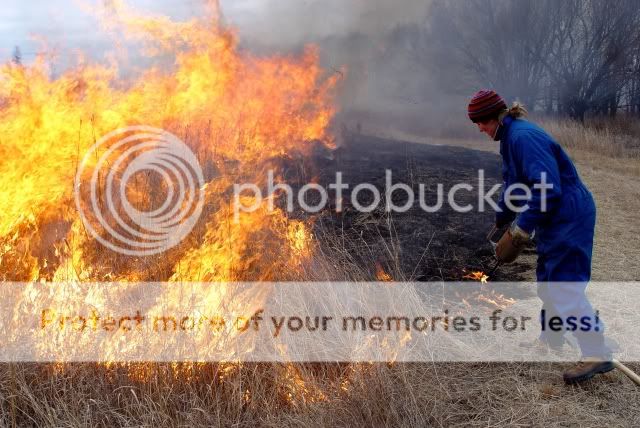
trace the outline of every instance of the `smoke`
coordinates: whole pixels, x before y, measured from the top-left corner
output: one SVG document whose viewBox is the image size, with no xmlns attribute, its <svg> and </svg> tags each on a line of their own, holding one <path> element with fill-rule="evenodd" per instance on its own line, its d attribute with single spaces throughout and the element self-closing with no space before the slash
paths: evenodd
<svg viewBox="0 0 640 428">
<path fill-rule="evenodd" d="M 231 24 L 238 28 L 243 39 L 249 42 L 281 47 L 290 47 L 305 43 L 313 43 L 328 37 L 338 37 L 356 33 L 372 36 L 379 35 L 399 26 L 417 23 L 424 19 L 428 3 L 423 0 L 404 0 L 397 2 L 385 0 L 221 0 L 222 9 Z"/>
<path fill-rule="evenodd" d="M 384 121 L 388 124 L 397 119 L 415 124 L 425 125 L 424 116 L 433 117 L 445 98 L 439 94 L 427 67 L 428 43 L 424 38 L 431 0 L 406 0 L 395 2 L 381 0 L 221 0 L 221 8 L 227 23 L 236 28 L 242 46 L 258 53 L 298 52 L 304 45 L 313 44 L 319 46 L 322 64 L 329 72 L 347 70 L 339 94 L 339 103 L 342 114 L 338 119 L 353 129 L 363 126 L 366 133 L 372 129 L 368 124 Z"/>
</svg>

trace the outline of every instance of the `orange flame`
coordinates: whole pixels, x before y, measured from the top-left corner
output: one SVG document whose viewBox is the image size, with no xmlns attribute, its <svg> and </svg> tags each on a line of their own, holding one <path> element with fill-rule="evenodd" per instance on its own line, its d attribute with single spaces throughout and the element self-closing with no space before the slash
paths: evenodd
<svg viewBox="0 0 640 428">
<path fill-rule="evenodd" d="M 385 282 L 392 282 L 393 280 L 392 276 L 387 273 L 380 262 L 376 262 L 376 277 L 378 281 Z"/>
<path fill-rule="evenodd" d="M 487 282 L 489 278 L 484 272 L 480 271 L 474 271 L 469 274 L 463 276 L 463 278 L 472 280 L 479 281 L 482 283 L 487 283 Z"/>
<path fill-rule="evenodd" d="M 152 280 L 205 279 L 214 280 L 275 278 L 278 263 L 298 263 L 312 254 L 311 234 L 301 222 L 289 222 L 281 211 L 243 213 L 240 224 L 232 225 L 229 204 L 220 197 L 237 180 L 260 184 L 269 160 L 293 152 L 307 152 L 313 139 L 332 145 L 327 127 L 335 112 L 331 97 L 339 74 L 327 76 L 319 65 L 317 49 L 309 46 L 300 57 L 279 56 L 263 58 L 238 49 L 236 32 L 220 24 L 217 3 L 212 1 L 209 15 L 196 21 L 174 22 L 165 17 L 140 16 L 117 0 L 103 18 L 106 29 L 145 43 L 144 55 L 151 55 L 155 65 L 136 76 L 125 79 L 119 76 L 125 62 L 116 60 L 109 66 L 85 62 L 55 78 L 51 78 L 51 65 L 43 54 L 31 65 L 6 64 L 0 67 L 0 135 L 4 135 L 0 150 L 0 280 Z M 115 256 L 88 236 L 73 205 L 73 181 L 79 161 L 98 138 L 114 130 L 129 125 L 146 125 L 166 129 L 181 138 L 195 151 L 201 164 L 214 172 L 206 185 L 206 216 L 188 239 L 161 259 L 143 261 Z M 276 264 L 267 261 L 259 254 L 267 244 L 253 245 L 266 235 L 272 237 L 272 247 L 289 246 Z M 144 200 L 145 188 L 126 190 Z M 168 57 L 174 65 L 165 65 Z"/>
<path fill-rule="evenodd" d="M 333 92 L 341 73 L 327 74 L 320 68 L 318 49 L 309 45 L 300 56 L 260 57 L 239 49 L 237 33 L 221 24 L 217 3 L 212 0 L 209 15 L 187 22 L 174 22 L 165 17 L 144 16 L 133 11 L 120 0 L 112 0 L 102 21 L 107 31 L 143 42 L 145 55 L 150 56 L 153 65 L 139 74 L 123 78 L 124 61 L 113 60 L 109 66 L 79 59 L 79 65 L 54 78 L 46 53 L 39 56 L 33 64 L 0 66 L 0 193 L 0 280 L 27 281 L 227 281 L 280 279 L 313 256 L 314 243 L 308 222 L 289 220 L 282 210 L 267 210 L 267 200 L 254 212 L 243 212 L 236 223 L 230 203 L 224 196 L 235 181 L 262 184 L 273 158 L 308 152 L 313 141 L 331 146 L 334 142 L 327 128 L 334 115 Z M 200 222 L 186 240 L 160 257 L 139 258 L 118 256 L 89 236 L 73 204 L 74 178 L 81 158 L 98 139 L 116 129 L 134 125 L 146 125 L 170 131 L 188 144 L 208 172 L 205 186 L 206 208 Z M 319 401 L 326 398 L 318 388 L 306 385 L 300 374 L 287 365 L 285 376 L 289 400 Z M 170 365 L 173 375 L 189 380 L 197 373 L 198 363 Z M 149 364 L 128 364 L 130 378 L 145 382 L 152 374 Z M 147 187 L 127 188 L 127 194 L 145 206 L 149 206 Z M 231 364 L 218 374 L 222 378 L 238 366 Z M 245 403 L 252 399 L 248 388 L 242 396 Z M 211 293 L 212 307 L 222 296 Z M 97 308 L 101 302 L 90 302 Z"/>
</svg>

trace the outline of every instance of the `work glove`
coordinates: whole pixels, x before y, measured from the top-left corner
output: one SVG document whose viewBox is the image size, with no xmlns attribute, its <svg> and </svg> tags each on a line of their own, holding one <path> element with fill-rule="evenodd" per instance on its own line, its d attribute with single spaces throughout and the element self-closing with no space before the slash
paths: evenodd
<svg viewBox="0 0 640 428">
<path fill-rule="evenodd" d="M 513 242 L 515 246 L 524 247 L 530 242 L 531 238 L 530 234 L 525 231 L 521 228 L 514 222 L 510 227 L 509 231 L 512 237 Z"/>
<path fill-rule="evenodd" d="M 531 238 L 529 234 L 521 228 L 514 222 L 508 230 L 504 234 L 496 246 L 495 250 L 497 259 L 503 263 L 511 263 L 518 257 L 524 247 L 529 243 Z"/>
</svg>

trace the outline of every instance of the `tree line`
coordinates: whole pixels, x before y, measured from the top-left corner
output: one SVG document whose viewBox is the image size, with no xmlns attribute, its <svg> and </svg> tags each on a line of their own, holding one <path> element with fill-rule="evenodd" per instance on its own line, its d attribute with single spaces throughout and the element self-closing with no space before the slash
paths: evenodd
<svg viewBox="0 0 640 428">
<path fill-rule="evenodd" d="M 615 116 L 621 111 L 640 115 L 640 0 L 467 0 L 463 1 L 433 0 L 430 12 L 417 42 L 423 47 L 417 52 L 442 79 L 444 84 L 453 90 L 468 86 L 490 86 L 509 99 L 519 99 L 531 108 L 552 115 L 568 116 L 583 121 L 587 114 Z"/>
</svg>

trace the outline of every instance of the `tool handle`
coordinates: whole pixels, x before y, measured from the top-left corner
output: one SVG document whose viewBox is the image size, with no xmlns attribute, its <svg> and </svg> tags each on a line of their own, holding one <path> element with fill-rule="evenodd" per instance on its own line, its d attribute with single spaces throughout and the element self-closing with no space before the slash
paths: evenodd
<svg viewBox="0 0 640 428">
<path fill-rule="evenodd" d="M 635 383 L 639 386 L 640 386 L 640 376 L 634 372 L 629 368 L 623 364 L 619 361 L 614 359 L 613 362 L 614 366 L 620 370 Z"/>
<path fill-rule="evenodd" d="M 488 240 L 493 243 L 492 239 L 491 239 L 494 234 L 497 230 L 497 226 L 495 225 L 494 224 L 492 228 L 489 232 L 487 236 L 487 240 Z"/>
</svg>

